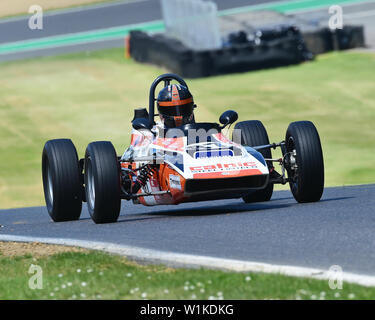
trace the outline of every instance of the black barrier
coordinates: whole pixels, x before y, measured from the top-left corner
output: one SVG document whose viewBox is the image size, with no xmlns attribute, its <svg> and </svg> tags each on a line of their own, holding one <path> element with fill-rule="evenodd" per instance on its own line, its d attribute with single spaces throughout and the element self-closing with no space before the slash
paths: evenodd
<svg viewBox="0 0 375 320">
<path fill-rule="evenodd" d="M 364 30 L 363 26 L 346 26 L 342 29 L 339 29 L 334 32 L 333 35 L 335 37 L 334 48 L 336 50 L 343 50 L 355 48 L 360 47 L 365 47 Z"/>
<path fill-rule="evenodd" d="M 272 29 L 256 30 L 254 40 L 249 40 L 244 31 L 240 31 L 230 34 L 223 48 L 215 50 L 196 51 L 188 48 L 179 41 L 169 38 L 162 34 L 150 35 L 141 31 L 130 31 L 130 54 L 136 61 L 155 64 L 187 78 L 196 78 L 229 73 L 263 69 L 294 64 L 313 59 L 314 55 L 334 50 L 342 50 L 365 46 L 363 26 L 346 26 L 340 30 L 332 31 L 327 28 L 321 28 L 301 34 L 297 27 L 281 25 Z"/>
<path fill-rule="evenodd" d="M 317 30 L 305 32 L 303 34 L 304 40 L 308 49 L 314 54 L 319 54 L 327 52 L 334 50 L 343 50 L 357 48 L 361 47 L 365 47 L 364 29 L 363 26 L 344 26 L 344 28 L 333 31 L 328 28 L 321 28 Z"/>
<path fill-rule="evenodd" d="M 305 32 L 303 35 L 307 47 L 314 55 L 320 54 L 326 52 L 332 51 L 333 49 L 332 32 L 327 28 L 320 28 L 320 29 L 313 31 Z"/>
<path fill-rule="evenodd" d="M 214 75 L 247 71 L 299 63 L 313 58 L 313 55 L 307 50 L 300 33 L 294 26 L 291 33 L 283 29 L 281 33 L 280 31 L 271 35 L 267 32 L 267 38 L 263 39 L 260 36 L 260 44 L 253 41 L 245 41 L 242 34 L 242 41 L 233 42 L 220 49 L 214 50 L 196 51 L 190 49 L 183 45 L 180 41 L 166 37 L 162 34 L 152 35 L 139 31 L 132 31 L 130 34 L 130 55 L 137 61 L 155 64 L 166 68 L 184 77 L 191 78 L 205 77 Z"/>
</svg>

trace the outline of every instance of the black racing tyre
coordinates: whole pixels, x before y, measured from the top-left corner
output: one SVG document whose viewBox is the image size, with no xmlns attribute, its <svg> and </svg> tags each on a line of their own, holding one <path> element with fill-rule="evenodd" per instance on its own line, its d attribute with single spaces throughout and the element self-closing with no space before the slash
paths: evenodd
<svg viewBox="0 0 375 320">
<path fill-rule="evenodd" d="M 261 121 L 257 120 L 252 120 L 248 121 L 243 121 L 236 124 L 234 129 L 241 129 L 241 145 L 252 147 L 256 146 L 269 144 L 269 140 L 267 132 L 264 126 Z M 274 184 L 270 183 L 263 189 L 252 191 L 242 198 L 246 203 L 259 202 L 269 201 L 271 199 L 273 192 L 273 185 Z M 258 151 L 263 155 L 264 158 L 272 158 L 271 149 L 263 149 Z"/>
<path fill-rule="evenodd" d="M 323 155 L 319 135 L 316 128 L 312 122 L 308 121 L 292 122 L 288 127 L 285 140 L 287 153 L 286 160 L 289 182 L 291 191 L 296 201 L 302 203 L 319 201 L 322 195 L 324 187 L 324 166 Z"/>
<path fill-rule="evenodd" d="M 76 149 L 74 145 L 70 139 L 48 140 L 45 144 L 42 155 L 42 174 L 45 199 L 48 212 L 54 222 L 75 220 L 79 219 L 82 207 L 82 199 L 83 189 L 81 177 L 81 171 L 79 167 L 78 157 Z"/>
<path fill-rule="evenodd" d="M 92 219 L 96 223 L 108 223 L 117 221 L 120 211 L 121 206 L 120 187 L 120 169 L 115 149 L 111 142 L 105 141 L 91 142 L 86 149 L 84 169 L 85 168 L 84 180 L 85 184 L 86 198 L 88 210 Z"/>
</svg>

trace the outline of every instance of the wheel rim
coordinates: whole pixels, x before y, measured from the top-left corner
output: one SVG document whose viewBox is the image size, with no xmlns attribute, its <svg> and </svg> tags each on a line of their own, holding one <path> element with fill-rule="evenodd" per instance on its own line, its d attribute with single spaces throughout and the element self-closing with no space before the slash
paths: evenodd
<svg viewBox="0 0 375 320">
<path fill-rule="evenodd" d="M 87 186 L 86 186 L 88 193 L 87 191 L 87 195 L 88 199 L 87 200 L 91 208 L 94 208 L 95 204 L 95 182 L 92 167 L 91 161 L 90 158 L 87 164 Z"/>
<path fill-rule="evenodd" d="M 50 203 L 52 207 L 53 205 L 53 201 L 54 197 L 53 190 L 52 171 L 52 170 L 47 160 L 47 194 L 48 200 Z"/>
</svg>

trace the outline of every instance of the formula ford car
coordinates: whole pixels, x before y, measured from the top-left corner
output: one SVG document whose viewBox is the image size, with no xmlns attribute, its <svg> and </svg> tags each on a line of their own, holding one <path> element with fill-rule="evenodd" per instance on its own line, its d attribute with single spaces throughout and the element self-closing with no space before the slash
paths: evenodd
<svg viewBox="0 0 375 320">
<path fill-rule="evenodd" d="M 118 156 L 111 142 L 105 141 L 92 142 L 88 145 L 84 159 L 78 160 L 77 151 L 70 139 L 59 139 L 47 141 L 44 147 L 42 158 L 42 167 L 44 191 L 47 208 L 53 221 L 66 221 L 79 219 L 83 202 L 87 202 L 88 211 L 95 223 L 117 222 L 121 206 L 121 199 L 131 200 L 136 204 L 140 203 L 147 206 L 156 205 L 177 204 L 187 202 L 234 198 L 241 198 L 247 203 L 271 200 L 274 184 L 289 184 L 294 198 L 300 203 L 319 201 L 322 195 L 324 186 L 324 170 L 322 150 L 319 135 L 313 123 L 306 121 L 293 122 L 288 127 L 284 141 L 270 144 L 266 130 L 260 121 L 254 120 L 239 122 L 235 125 L 231 140 L 223 134 L 223 129 L 234 123 L 238 118 L 237 112 L 231 110 L 224 112 L 219 119 L 220 124 L 194 122 L 171 128 L 155 123 L 155 88 L 163 81 L 166 88 L 174 80 L 187 88 L 185 81 L 175 74 L 164 74 L 155 79 L 150 88 L 149 109 L 136 109 L 132 124 L 131 143 L 122 156 Z M 280 148 L 282 156 L 274 159 L 271 154 L 271 149 Z M 280 174 L 275 170 L 274 163 L 280 166 Z"/>
</svg>

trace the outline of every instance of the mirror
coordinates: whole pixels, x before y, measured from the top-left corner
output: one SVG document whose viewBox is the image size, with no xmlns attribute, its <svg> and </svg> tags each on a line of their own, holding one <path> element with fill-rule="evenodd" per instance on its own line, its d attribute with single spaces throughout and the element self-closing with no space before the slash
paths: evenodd
<svg viewBox="0 0 375 320">
<path fill-rule="evenodd" d="M 236 120 L 237 122 L 238 116 L 237 112 L 231 110 L 227 110 L 220 116 L 219 120 L 220 122 L 223 126 L 223 128 L 228 125 L 231 124 L 233 124 Z"/>
<path fill-rule="evenodd" d="M 153 126 L 153 125 L 149 119 L 145 118 L 137 118 L 132 121 L 132 125 L 135 130 L 143 130 L 141 129 L 151 130 Z"/>
</svg>

